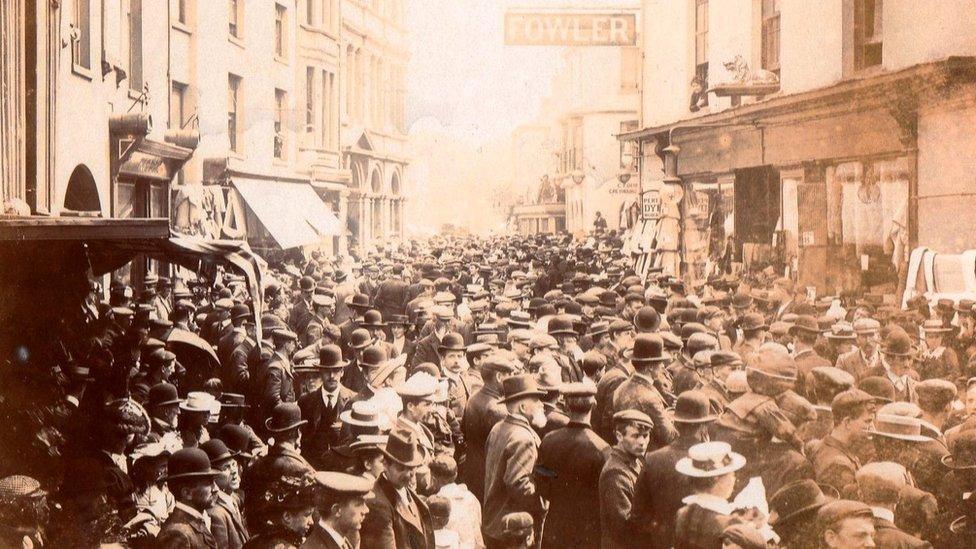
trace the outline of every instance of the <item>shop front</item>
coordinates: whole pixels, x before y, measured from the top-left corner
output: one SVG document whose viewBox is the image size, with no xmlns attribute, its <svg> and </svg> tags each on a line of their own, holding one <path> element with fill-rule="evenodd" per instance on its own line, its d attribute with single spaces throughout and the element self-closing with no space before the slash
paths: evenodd
<svg viewBox="0 0 976 549">
<path fill-rule="evenodd" d="M 802 286 L 814 287 L 820 295 L 853 292 L 894 295 L 907 267 L 908 251 L 917 243 L 918 108 L 937 100 L 959 83 L 952 62 L 941 62 L 789 96 L 778 97 L 670 125 L 621 135 L 621 139 L 637 139 L 643 151 L 642 169 L 664 169 L 656 186 L 676 188 L 680 207 L 680 273 L 696 281 L 723 273 L 762 272 L 791 276 Z"/>
</svg>

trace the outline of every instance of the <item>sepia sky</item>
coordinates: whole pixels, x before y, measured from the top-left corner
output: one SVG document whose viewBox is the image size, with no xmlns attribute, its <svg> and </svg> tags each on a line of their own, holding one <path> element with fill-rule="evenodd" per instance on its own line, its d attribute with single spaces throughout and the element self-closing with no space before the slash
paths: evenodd
<svg viewBox="0 0 976 549">
<path fill-rule="evenodd" d="M 433 116 L 449 133 L 478 140 L 491 140 L 509 134 L 518 125 L 532 120 L 537 113 L 541 99 L 549 93 L 550 83 L 561 62 L 559 47 L 517 47 L 503 45 L 503 17 L 506 7 L 609 6 L 634 3 L 629 0 L 480 0 L 408 0 L 407 5 L 407 26 L 410 30 L 411 58 L 408 69 L 408 126 L 422 117 Z"/>
</svg>

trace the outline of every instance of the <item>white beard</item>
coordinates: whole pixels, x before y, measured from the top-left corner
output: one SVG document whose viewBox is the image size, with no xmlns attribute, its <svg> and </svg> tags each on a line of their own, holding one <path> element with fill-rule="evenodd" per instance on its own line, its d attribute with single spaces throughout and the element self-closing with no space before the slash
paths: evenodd
<svg viewBox="0 0 976 549">
<path fill-rule="evenodd" d="M 544 410 L 540 410 L 533 413 L 530 423 L 534 427 L 540 429 L 546 426 L 548 419 L 545 414 Z"/>
</svg>

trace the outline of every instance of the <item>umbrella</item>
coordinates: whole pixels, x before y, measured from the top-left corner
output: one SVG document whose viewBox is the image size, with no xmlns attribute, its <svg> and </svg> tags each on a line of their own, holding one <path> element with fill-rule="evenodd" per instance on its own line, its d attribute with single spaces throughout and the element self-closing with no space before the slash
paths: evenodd
<svg viewBox="0 0 976 549">
<path fill-rule="evenodd" d="M 176 356 L 179 362 L 187 371 L 187 387 L 191 390 L 197 389 L 216 372 L 219 366 L 219 361 L 213 347 L 206 341 L 194 333 L 181 329 L 173 328 L 165 339 L 167 346 Z"/>
</svg>

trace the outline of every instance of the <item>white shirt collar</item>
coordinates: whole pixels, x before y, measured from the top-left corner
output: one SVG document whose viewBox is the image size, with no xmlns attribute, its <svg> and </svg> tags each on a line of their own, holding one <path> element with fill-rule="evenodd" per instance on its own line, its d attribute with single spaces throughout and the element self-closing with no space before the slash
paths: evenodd
<svg viewBox="0 0 976 549">
<path fill-rule="evenodd" d="M 681 500 L 685 505 L 696 504 L 701 507 L 722 515 L 730 515 L 734 509 L 732 505 L 726 500 L 710 494 L 692 494 Z"/>
<path fill-rule="evenodd" d="M 182 510 L 188 514 L 202 521 L 209 532 L 211 529 L 211 519 L 208 514 L 202 513 L 191 507 L 182 503 L 178 501 L 175 503 L 175 507 Z"/>
<path fill-rule="evenodd" d="M 888 521 L 894 523 L 894 515 L 893 511 L 885 508 L 879 507 L 871 507 L 872 514 L 877 518 Z"/>
<path fill-rule="evenodd" d="M 338 386 L 334 392 L 327 392 L 323 385 L 320 389 L 323 401 L 324 404 L 329 405 L 330 396 L 333 402 L 333 403 L 337 403 L 339 398 L 339 394 L 340 392 Z"/>
<path fill-rule="evenodd" d="M 330 526 L 324 520 L 320 519 L 319 521 L 319 525 L 336 543 L 340 547 L 345 547 L 346 542 L 346 538 Z"/>
</svg>

